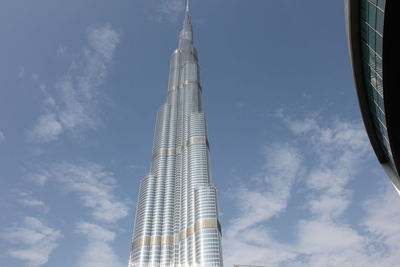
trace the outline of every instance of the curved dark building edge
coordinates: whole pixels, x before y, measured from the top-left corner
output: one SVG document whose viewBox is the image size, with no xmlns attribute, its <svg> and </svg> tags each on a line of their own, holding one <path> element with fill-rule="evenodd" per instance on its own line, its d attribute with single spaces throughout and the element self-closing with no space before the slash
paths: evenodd
<svg viewBox="0 0 400 267">
<path fill-rule="evenodd" d="M 386 0 L 384 18 L 384 22 L 382 58 L 383 88 L 386 123 L 390 147 L 393 158 L 392 165 L 389 159 L 378 136 L 379 133 L 374 125 L 373 116 L 368 103 L 368 97 L 363 68 L 361 45 L 361 25 L 360 20 L 361 0 L 345 0 L 345 8 L 346 24 L 349 46 L 349 52 L 351 60 L 353 73 L 358 100 L 362 116 L 367 133 L 374 151 L 378 159 L 397 191 L 400 193 L 400 179 L 398 173 L 400 173 L 400 89 L 396 77 L 396 72 L 399 68 L 394 65 L 400 63 L 398 54 L 400 49 L 399 38 L 395 38 L 396 32 L 398 36 L 397 21 L 396 13 L 399 11 L 399 0 Z"/>
</svg>

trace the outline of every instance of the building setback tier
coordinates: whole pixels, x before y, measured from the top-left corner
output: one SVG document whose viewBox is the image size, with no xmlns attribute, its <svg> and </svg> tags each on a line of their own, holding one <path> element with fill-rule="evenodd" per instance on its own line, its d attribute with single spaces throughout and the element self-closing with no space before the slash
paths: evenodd
<svg viewBox="0 0 400 267">
<path fill-rule="evenodd" d="M 179 37 L 179 47 L 172 53 L 170 67 L 167 101 L 158 111 L 154 137 L 150 172 L 141 181 L 137 205 L 134 231 L 129 262 L 129 267 L 159 267 L 163 266 L 180 267 L 196 266 L 207 267 L 223 267 L 221 248 L 221 228 L 218 218 L 217 195 L 216 189 L 211 182 L 209 163 L 209 147 L 205 114 L 202 112 L 201 99 L 202 90 L 200 81 L 197 51 L 193 44 L 193 33 L 188 8 L 185 13 L 183 27 Z"/>
</svg>

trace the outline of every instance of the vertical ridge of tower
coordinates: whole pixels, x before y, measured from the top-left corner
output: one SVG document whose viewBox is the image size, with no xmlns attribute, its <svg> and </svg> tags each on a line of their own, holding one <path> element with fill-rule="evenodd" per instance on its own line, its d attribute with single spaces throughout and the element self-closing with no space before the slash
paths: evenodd
<svg viewBox="0 0 400 267">
<path fill-rule="evenodd" d="M 207 134 L 207 125 L 205 115 L 202 110 L 201 99 L 202 90 L 200 81 L 197 51 L 193 43 L 193 34 L 191 20 L 189 12 L 189 1 L 187 0 L 182 29 L 179 35 L 179 46 L 171 55 L 167 99 L 166 103 L 159 108 L 157 115 L 150 172 L 141 182 L 136 213 L 134 232 L 129 263 L 129 267 L 185 267 L 190 266 L 219 267 L 223 266 L 221 247 L 221 230 L 218 218 L 217 195 L 216 189 L 212 183 L 209 166 L 209 146 Z"/>
</svg>

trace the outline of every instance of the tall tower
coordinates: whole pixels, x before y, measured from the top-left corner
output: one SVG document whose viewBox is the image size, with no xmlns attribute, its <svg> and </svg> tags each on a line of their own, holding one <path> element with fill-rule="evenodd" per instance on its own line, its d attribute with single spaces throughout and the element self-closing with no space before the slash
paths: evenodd
<svg viewBox="0 0 400 267">
<path fill-rule="evenodd" d="M 170 67 L 167 101 L 158 111 L 154 140 L 151 166 L 149 174 L 141 180 L 131 252 L 129 262 L 129 267 L 147 267 L 169 266 L 173 267 L 200 266 L 218 267 L 223 266 L 221 248 L 221 229 L 218 217 L 217 199 L 216 188 L 211 183 L 209 163 L 209 145 L 207 137 L 207 127 L 204 113 L 202 112 L 201 101 L 202 88 L 200 83 L 197 51 L 193 44 L 193 36 L 189 10 L 187 5 L 182 30 L 179 37 L 179 47 L 172 53 Z"/>
</svg>

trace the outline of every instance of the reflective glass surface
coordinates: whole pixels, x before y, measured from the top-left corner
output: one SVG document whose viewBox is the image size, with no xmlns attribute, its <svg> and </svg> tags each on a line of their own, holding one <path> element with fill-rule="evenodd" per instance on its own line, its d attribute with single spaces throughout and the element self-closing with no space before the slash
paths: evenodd
<svg viewBox="0 0 400 267">
<path fill-rule="evenodd" d="M 383 43 L 384 16 L 385 4 L 385 0 L 361 0 L 360 14 L 362 63 L 363 63 L 364 79 L 367 91 L 369 105 L 377 135 L 380 141 L 382 147 L 385 152 L 388 159 L 392 166 L 394 165 L 393 158 L 389 142 L 386 123 L 384 100 L 383 83 L 382 55 Z"/>
</svg>

